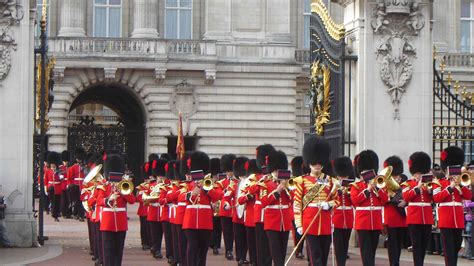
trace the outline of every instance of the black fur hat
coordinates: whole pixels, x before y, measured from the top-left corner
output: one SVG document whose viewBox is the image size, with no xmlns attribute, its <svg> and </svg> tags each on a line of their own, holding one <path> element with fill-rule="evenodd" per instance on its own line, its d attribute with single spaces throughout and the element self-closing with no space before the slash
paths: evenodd
<svg viewBox="0 0 474 266">
<path fill-rule="evenodd" d="M 165 164 L 166 166 L 166 161 L 162 159 L 157 159 L 152 162 L 152 172 L 153 176 L 157 177 L 158 176 L 162 177 L 166 175 Z"/>
<path fill-rule="evenodd" d="M 408 163 L 410 173 L 413 175 L 413 174 L 418 173 L 425 174 L 429 172 L 431 167 L 431 159 L 430 157 L 427 153 L 419 151 L 421 152 L 416 152 L 411 155 L 410 155 Z"/>
<path fill-rule="evenodd" d="M 246 172 L 247 176 L 253 174 L 260 174 L 262 170 L 257 167 L 257 160 L 255 159 L 251 159 L 245 164 Z"/>
<path fill-rule="evenodd" d="M 446 170 L 448 166 L 463 165 L 464 163 L 464 151 L 459 147 L 455 146 L 451 146 L 446 148 L 441 152 L 441 169 Z"/>
<path fill-rule="evenodd" d="M 268 165 L 267 165 L 269 173 L 270 173 L 276 170 L 287 170 L 288 168 L 288 162 L 286 154 L 282 151 L 280 150 L 278 151 L 272 151 L 268 156 Z"/>
<path fill-rule="evenodd" d="M 168 162 L 169 161 L 172 159 L 171 155 L 167 153 L 164 153 L 160 155 L 160 159 L 162 159 Z"/>
<path fill-rule="evenodd" d="M 214 176 L 220 173 L 220 158 L 214 158 L 210 159 L 210 166 L 209 170 L 212 176 Z"/>
<path fill-rule="evenodd" d="M 103 156 L 97 153 L 93 153 L 88 157 L 87 161 L 87 165 L 89 166 L 92 166 L 94 164 L 96 165 L 104 163 L 103 162 Z"/>
<path fill-rule="evenodd" d="M 165 177 L 171 180 L 174 179 L 175 179 L 175 165 L 176 161 L 175 160 L 171 160 L 167 162 L 165 166 L 165 170 L 166 174 Z"/>
<path fill-rule="evenodd" d="M 191 154 L 189 159 L 190 161 L 190 171 L 202 170 L 206 175 L 209 171 L 210 160 L 208 155 L 205 153 L 201 151 L 196 151 Z"/>
<path fill-rule="evenodd" d="M 233 170 L 233 162 L 236 158 L 237 157 L 233 154 L 226 154 L 222 156 L 220 160 L 220 168 L 222 172 L 232 172 Z"/>
<path fill-rule="evenodd" d="M 401 175 L 404 171 L 403 161 L 397 156 L 389 156 L 384 162 L 384 168 L 390 166 L 394 167 L 393 168 L 392 173 L 393 176 L 397 176 Z"/>
<path fill-rule="evenodd" d="M 330 176 L 334 176 L 333 166 L 331 161 L 327 162 L 324 166 L 323 164 L 322 173 L 324 173 L 326 175 Z"/>
<path fill-rule="evenodd" d="M 148 177 L 152 176 L 152 162 L 145 162 L 142 168 L 143 172 L 143 174 L 144 178 L 148 178 Z"/>
<path fill-rule="evenodd" d="M 234 176 L 237 177 L 245 177 L 246 175 L 246 171 L 245 166 L 248 161 L 248 159 L 249 158 L 241 156 L 243 157 L 237 157 L 234 161 L 233 168 Z"/>
<path fill-rule="evenodd" d="M 74 155 L 75 153 L 75 159 L 78 160 L 82 161 L 85 160 L 85 156 L 86 154 L 84 149 L 82 148 L 76 148 Z"/>
<path fill-rule="evenodd" d="M 346 156 L 342 156 L 344 157 L 339 157 L 333 160 L 333 167 L 334 173 L 336 176 L 343 177 L 348 177 L 349 179 L 354 178 L 354 170 L 351 159 Z"/>
<path fill-rule="evenodd" d="M 174 167 L 174 178 L 175 180 L 182 181 L 186 180 L 186 178 L 184 174 L 181 174 L 181 164 L 186 162 L 183 160 L 179 160 L 175 162 Z"/>
<path fill-rule="evenodd" d="M 331 153 L 331 149 L 329 144 L 326 140 L 316 136 L 313 136 L 306 140 L 303 146 L 303 154 L 304 162 L 306 166 L 317 164 L 325 165 L 329 163 L 329 158 Z"/>
<path fill-rule="evenodd" d="M 110 179 L 111 175 L 115 176 L 120 177 L 124 174 L 125 170 L 125 165 L 124 160 L 122 156 L 118 154 L 112 154 L 107 156 L 107 160 L 105 162 L 104 170 L 104 174 L 105 178 Z M 119 180 L 112 180 L 115 181 L 121 181 Z"/>
<path fill-rule="evenodd" d="M 47 158 L 47 163 L 51 164 L 55 164 L 58 168 L 62 163 L 61 162 L 61 158 L 59 153 L 52 151 L 48 153 Z"/>
<path fill-rule="evenodd" d="M 65 162 L 69 162 L 70 160 L 70 155 L 69 151 L 65 150 L 63 152 L 62 150 L 61 157 L 61 161 Z"/>
<path fill-rule="evenodd" d="M 297 176 L 302 176 L 303 168 L 303 157 L 301 156 L 295 156 L 291 161 L 291 166 L 292 176 L 299 177 Z"/>
<path fill-rule="evenodd" d="M 180 180 L 184 180 L 186 179 L 185 175 L 190 173 L 190 157 L 193 152 L 185 152 L 183 157 L 181 161 L 180 160 L 179 169 L 180 169 L 179 172 Z"/>
<path fill-rule="evenodd" d="M 159 158 L 159 157 L 156 153 L 152 153 L 150 154 L 149 154 L 148 158 L 148 162 L 150 162 L 150 163 L 154 160 L 160 159 Z"/>
<path fill-rule="evenodd" d="M 357 174 L 360 175 L 360 173 L 366 170 L 373 170 L 378 173 L 379 165 L 379 161 L 378 156 L 374 151 L 370 150 L 364 150 L 358 154 L 357 165 Z"/>
<path fill-rule="evenodd" d="M 270 144 L 265 144 L 258 146 L 256 149 L 256 163 L 258 168 L 261 169 L 265 166 L 267 165 L 267 156 L 273 151 L 275 151 L 275 148 Z"/>
</svg>

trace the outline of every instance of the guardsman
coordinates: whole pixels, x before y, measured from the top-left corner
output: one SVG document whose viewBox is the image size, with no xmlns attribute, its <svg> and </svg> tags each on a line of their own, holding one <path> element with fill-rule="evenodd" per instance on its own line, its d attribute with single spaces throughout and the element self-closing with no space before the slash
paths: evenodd
<svg viewBox="0 0 474 266">
<path fill-rule="evenodd" d="M 402 246 L 405 240 L 407 224 L 406 223 L 406 215 L 405 208 L 407 204 L 402 195 L 402 187 L 394 191 L 387 189 L 389 200 L 384 207 L 384 217 L 383 222 L 387 236 L 387 246 L 390 265 L 395 266 L 400 265 L 400 258 Z M 389 156 L 384 162 L 384 167 L 392 166 L 391 178 L 398 184 L 402 183 L 401 175 L 404 169 L 402 160 L 397 156 Z"/>
<path fill-rule="evenodd" d="M 127 214 L 126 205 L 135 203 L 135 197 L 130 193 L 120 190 L 118 183 L 123 180 L 125 169 L 124 159 L 119 154 L 112 154 L 107 156 L 105 164 L 104 175 L 108 181 L 104 186 L 104 190 L 100 190 L 97 199 L 97 206 L 102 207 L 102 215 L 100 225 L 100 229 L 103 239 L 103 260 L 104 266 L 113 265 L 121 265 L 122 261 L 124 244 L 126 235 L 128 228 Z"/>
<path fill-rule="evenodd" d="M 44 183 L 49 196 L 51 204 L 52 204 L 51 213 L 55 221 L 59 222 L 60 212 L 60 207 L 62 191 L 62 186 L 61 181 L 64 177 L 60 170 L 61 163 L 60 154 L 56 152 L 49 152 L 48 155 L 47 160 L 50 166 L 45 172 L 44 179 Z"/>
<path fill-rule="evenodd" d="M 178 206 L 178 197 L 180 193 L 180 182 L 181 182 L 179 173 L 180 169 L 180 161 L 169 161 L 168 164 L 168 170 L 167 175 L 174 179 L 173 180 L 171 187 L 166 196 L 166 200 L 171 204 L 170 209 L 170 220 L 172 237 L 173 247 L 173 254 L 174 264 L 182 265 L 180 252 L 180 248 L 181 242 L 185 242 L 185 236 L 183 241 L 180 240 L 178 232 L 180 230 L 181 224 L 177 224 L 175 220 Z"/>
<path fill-rule="evenodd" d="M 151 246 L 151 238 L 150 240 L 151 233 L 149 232 L 149 228 L 147 224 L 148 206 L 144 204 L 142 196 L 143 196 L 144 192 L 148 190 L 150 186 L 151 180 L 148 175 L 144 175 L 144 182 L 137 186 L 136 199 L 139 204 L 137 211 L 137 215 L 139 216 L 140 226 L 140 236 L 141 240 L 142 250 L 149 250 Z M 149 162 L 145 162 L 142 168 L 143 173 L 148 173 L 150 166 Z"/>
<path fill-rule="evenodd" d="M 69 168 L 67 176 L 68 178 L 68 193 L 70 202 L 73 207 L 73 216 L 80 221 L 84 221 L 84 209 L 80 200 L 80 193 L 82 189 L 82 183 L 84 179 L 85 175 L 85 164 L 84 160 L 86 155 L 84 149 L 78 147 L 75 151 L 75 157 L 76 163 Z"/>
<path fill-rule="evenodd" d="M 187 265 L 188 261 L 187 256 L 187 242 L 188 240 L 183 229 L 183 225 L 184 219 L 185 214 L 188 203 L 186 196 L 189 191 L 190 183 L 192 180 L 190 170 L 190 161 L 189 159 L 192 152 L 186 152 L 180 162 L 179 167 L 179 173 L 180 185 L 179 194 L 177 199 L 178 201 L 177 205 L 175 218 L 175 222 L 178 226 L 177 227 L 179 243 L 179 251 L 181 263 L 183 265 Z"/>
<path fill-rule="evenodd" d="M 234 260 L 233 251 L 233 245 L 234 239 L 232 219 L 232 208 L 230 208 L 234 202 L 226 206 L 222 200 L 220 206 L 219 214 L 221 221 L 222 228 L 225 248 L 225 256 L 227 260 Z M 219 189 L 226 193 L 228 187 L 235 183 L 236 181 L 233 175 L 233 162 L 236 157 L 234 154 L 226 154 L 221 157 L 220 163 L 221 167 L 221 172 L 226 173 L 226 178 L 217 182 L 218 187 L 219 185 Z"/>
<path fill-rule="evenodd" d="M 64 150 L 61 154 L 62 165 L 60 167 L 59 166 L 61 174 L 65 177 L 61 180 L 62 191 L 61 200 L 61 209 L 62 217 L 69 219 L 71 218 L 72 212 L 67 192 L 67 185 L 68 177 L 67 177 L 70 158 L 70 153 L 66 150 Z"/>
<path fill-rule="evenodd" d="M 383 207 L 388 200 L 388 195 L 384 188 L 379 189 L 374 183 L 379 164 L 379 160 L 377 154 L 371 150 L 365 150 L 360 152 L 356 163 L 358 174 L 361 180 L 353 184 L 350 190 L 352 203 L 356 207 L 355 220 L 355 229 L 357 230 L 360 249 L 363 265 L 367 266 L 371 266 L 375 265 L 375 257 L 379 239 L 380 233 L 382 229 L 382 215 Z"/>
<path fill-rule="evenodd" d="M 284 177 L 279 176 L 279 172 L 288 169 L 288 161 L 286 155 L 283 151 L 272 151 L 268 156 L 268 172 L 270 173 L 268 178 L 266 178 L 261 189 L 261 196 L 262 208 L 264 208 L 264 229 L 269 241 L 270 251 L 274 265 L 279 266 L 284 265 L 286 255 L 289 233 L 292 227 L 290 206 L 292 201 L 291 196 L 287 187 L 287 179 L 291 176 L 289 175 Z"/>
<path fill-rule="evenodd" d="M 338 205 L 337 189 L 331 177 L 323 173 L 323 166 L 328 165 L 331 150 L 328 142 L 321 138 L 315 136 L 310 138 L 304 143 L 303 150 L 303 157 L 305 165 L 310 168 L 310 174 L 305 176 L 300 180 L 295 181 L 296 185 L 294 208 L 295 222 L 298 233 L 302 235 L 307 231 L 306 241 L 311 265 L 327 265 L 328 258 L 331 244 L 332 225 L 331 216 L 331 210 Z"/>
<path fill-rule="evenodd" d="M 162 222 L 163 234 L 165 239 L 166 253 L 166 257 L 169 264 L 172 264 L 174 261 L 172 238 L 170 220 L 169 213 L 170 215 L 170 208 L 172 204 L 167 201 L 166 197 L 168 193 L 171 189 L 171 181 L 174 177 L 174 172 L 170 172 L 170 165 L 167 161 L 164 167 L 165 171 L 165 175 L 163 177 L 163 185 L 159 194 L 159 202 L 161 209 L 160 218 L 161 224 Z M 163 154 L 159 157 L 166 161 L 164 158 L 168 158 L 168 156 L 163 156 L 166 154 Z M 171 168 L 173 167 L 171 164 Z"/>
<path fill-rule="evenodd" d="M 333 242 L 336 260 L 338 266 L 345 266 L 348 252 L 349 241 L 353 227 L 354 221 L 354 211 L 350 195 L 350 183 L 354 182 L 354 174 L 355 174 L 351 159 L 348 157 L 339 157 L 333 160 L 333 166 L 334 172 L 342 186 L 337 190 L 339 206 L 334 209 L 332 220 L 334 228 L 333 235 Z"/>
<path fill-rule="evenodd" d="M 449 266 L 457 265 L 458 253 L 461 247 L 462 241 L 462 232 L 465 226 L 464 217 L 463 200 L 470 200 L 472 196 L 471 185 L 462 185 L 461 178 L 461 168 L 464 162 L 464 151 L 460 148 L 455 146 L 451 146 L 441 151 L 441 168 L 446 172 L 446 177 L 433 184 L 433 199 L 438 205 L 438 218 L 439 216 L 438 226 L 440 229 L 445 255 L 445 264 Z"/>
<path fill-rule="evenodd" d="M 290 163 L 291 165 L 291 171 L 293 178 L 297 178 L 303 176 L 303 165 L 304 165 L 302 156 L 297 156 L 292 159 Z M 292 221 L 293 225 L 293 231 L 292 229 L 294 244 L 294 246 L 296 246 L 300 240 L 302 236 L 302 235 L 298 233 L 296 226 L 294 218 Z M 296 258 L 300 259 L 304 259 L 303 251 L 304 243 L 305 242 L 301 242 L 299 246 L 297 248 L 295 255 Z"/>
<path fill-rule="evenodd" d="M 246 176 L 245 164 L 249 159 L 246 157 L 237 157 L 233 162 L 233 174 L 236 178 L 236 180 L 230 183 L 230 184 L 227 188 L 222 200 L 227 208 L 232 208 L 232 218 L 234 238 L 235 242 L 236 260 L 240 266 L 241 265 L 248 264 L 248 261 L 246 260 L 246 256 L 248 248 L 247 243 L 247 237 L 244 222 L 243 211 L 241 218 L 239 215 L 238 208 L 242 208 L 246 207 L 237 203 L 238 196 L 243 192 L 239 192 L 239 188 Z"/>
<path fill-rule="evenodd" d="M 219 200 L 222 193 L 211 181 L 211 185 L 205 185 L 206 179 L 212 180 L 211 176 L 207 174 L 209 169 L 209 158 L 206 153 L 199 151 L 195 151 L 190 156 L 188 160 L 188 166 L 193 177 L 192 181 L 188 183 L 188 191 L 185 195 L 187 203 L 186 209 L 183 221 L 183 229 L 186 235 L 187 241 L 187 265 L 206 265 L 206 259 L 212 231 L 212 222 L 213 212 L 211 202 Z M 200 172 L 200 174 L 194 174 L 192 173 Z"/>
<path fill-rule="evenodd" d="M 410 172 L 413 178 L 401 184 L 404 200 L 408 203 L 406 219 L 412 243 L 413 253 L 413 261 L 415 266 L 420 266 L 424 265 L 424 260 L 432 229 L 433 222 L 433 214 L 432 203 L 433 199 L 431 186 L 433 181 L 433 175 L 425 175 L 430 172 L 431 162 L 429 155 L 424 152 L 416 152 L 409 156 L 408 164 Z M 423 175 L 427 178 L 423 181 Z"/>
<path fill-rule="evenodd" d="M 221 247 L 222 228 L 219 214 L 220 200 L 212 203 L 213 211 L 213 231 L 212 233 L 210 247 L 213 251 L 213 255 L 218 255 Z M 210 161 L 210 172 L 214 181 L 216 185 L 219 180 L 220 166 L 220 158 L 211 158 Z"/>
</svg>

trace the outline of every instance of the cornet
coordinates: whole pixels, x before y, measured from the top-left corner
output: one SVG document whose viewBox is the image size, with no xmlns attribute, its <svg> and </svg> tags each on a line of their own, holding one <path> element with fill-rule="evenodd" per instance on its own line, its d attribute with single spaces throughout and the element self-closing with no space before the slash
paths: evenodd
<svg viewBox="0 0 474 266">
<path fill-rule="evenodd" d="M 474 175 L 472 175 L 469 173 L 463 173 L 459 178 L 459 182 L 461 185 L 462 186 L 470 186 L 472 184 L 474 177 Z"/>
<path fill-rule="evenodd" d="M 134 187 L 132 182 L 126 179 L 123 179 L 114 186 L 116 186 L 116 190 L 118 190 L 121 195 L 130 195 L 133 191 Z"/>
<path fill-rule="evenodd" d="M 201 181 L 201 185 L 202 189 L 206 191 L 210 191 L 214 186 L 214 182 L 211 176 L 212 175 L 208 175 L 202 180 Z"/>
</svg>

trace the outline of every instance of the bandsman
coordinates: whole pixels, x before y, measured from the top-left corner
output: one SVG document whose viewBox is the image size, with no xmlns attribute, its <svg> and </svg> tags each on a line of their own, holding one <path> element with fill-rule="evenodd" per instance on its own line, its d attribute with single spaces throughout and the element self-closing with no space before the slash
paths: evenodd
<svg viewBox="0 0 474 266">
<path fill-rule="evenodd" d="M 62 217 L 67 218 L 65 219 L 70 219 L 72 214 L 72 210 L 70 204 L 67 192 L 68 172 L 69 163 L 70 159 L 70 155 L 68 151 L 64 150 L 61 154 L 62 165 L 60 166 L 60 170 L 61 174 L 65 177 L 61 180 L 62 191 L 61 200 L 61 211 Z"/>
<path fill-rule="evenodd" d="M 146 162 L 142 167 L 143 172 L 144 182 L 137 186 L 136 199 L 139 204 L 137 211 L 137 215 L 139 216 L 140 226 L 140 235 L 142 250 L 149 250 L 151 247 L 151 240 L 150 238 L 151 234 L 148 229 L 149 229 L 147 222 L 148 206 L 144 204 L 143 198 L 143 194 L 150 189 L 150 184 L 153 179 L 149 179 L 148 173 L 150 168 L 150 163 Z"/>
<path fill-rule="evenodd" d="M 290 163 L 291 165 L 291 171 L 293 178 L 299 178 L 303 176 L 303 171 L 304 165 L 302 156 L 295 156 Z M 295 246 L 299 243 L 302 236 L 302 235 L 298 233 L 296 226 L 294 218 L 292 222 L 293 224 L 293 228 L 292 232 L 293 234 L 294 246 Z M 304 259 L 303 251 L 304 245 L 304 241 L 300 243 L 300 244 L 297 248 L 296 252 L 295 257 L 299 259 Z M 294 204 L 293 207 L 294 209 Z"/>
<path fill-rule="evenodd" d="M 48 195 L 50 199 L 51 205 L 51 214 L 55 221 L 59 222 L 60 212 L 60 207 L 62 191 L 62 184 L 61 182 L 64 176 L 61 172 L 60 168 L 61 164 L 60 154 L 56 152 L 49 152 L 47 158 L 48 163 L 50 167 L 45 171 L 44 177 L 45 191 L 48 191 Z"/>
<path fill-rule="evenodd" d="M 163 185 L 160 190 L 159 197 L 159 203 L 161 208 L 160 211 L 160 220 L 162 224 L 164 238 L 165 238 L 166 253 L 166 257 L 170 265 L 174 262 L 174 258 L 172 238 L 170 220 L 170 210 L 172 203 L 167 201 L 166 197 L 169 191 L 171 191 L 171 181 L 174 177 L 173 165 L 167 161 L 164 167 L 165 171 L 165 175 L 163 177 Z M 163 154 L 159 157 L 163 159 L 160 160 L 167 160 L 162 158 L 168 158 L 167 154 Z M 169 169 L 171 164 L 171 170 Z"/>
<path fill-rule="evenodd" d="M 73 216 L 80 221 L 84 221 L 84 209 L 80 200 L 80 193 L 82 189 L 82 183 L 84 179 L 85 175 L 85 157 L 86 155 L 84 149 L 78 147 L 75 151 L 75 164 L 71 166 L 68 170 L 68 175 L 67 173 L 68 181 L 68 186 L 67 188 L 70 202 L 73 207 Z"/>
<path fill-rule="evenodd" d="M 210 247 L 213 251 L 213 255 L 218 255 L 221 247 L 222 228 L 219 214 L 220 200 L 212 203 L 213 211 L 213 230 L 211 238 L 211 242 Z M 214 181 L 217 185 L 219 180 L 220 166 L 220 158 L 211 158 L 210 161 L 210 172 Z"/>
</svg>

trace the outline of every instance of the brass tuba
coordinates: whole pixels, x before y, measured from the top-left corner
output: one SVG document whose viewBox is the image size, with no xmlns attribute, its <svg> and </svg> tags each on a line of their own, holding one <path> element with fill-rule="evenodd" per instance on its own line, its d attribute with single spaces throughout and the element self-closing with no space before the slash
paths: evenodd
<svg viewBox="0 0 474 266">
<path fill-rule="evenodd" d="M 393 168 L 392 166 L 388 166 L 383 169 L 383 170 L 379 172 L 377 176 L 374 178 L 373 185 L 378 186 L 376 187 L 380 189 L 382 188 L 386 188 L 388 192 L 394 192 L 400 189 L 400 185 L 393 179 L 391 175 Z"/>
<path fill-rule="evenodd" d="M 83 182 L 83 184 L 87 184 L 92 181 L 99 181 L 104 179 L 102 175 L 100 173 L 101 167 L 102 169 L 102 164 L 99 164 L 90 171 L 84 179 Z"/>
</svg>

